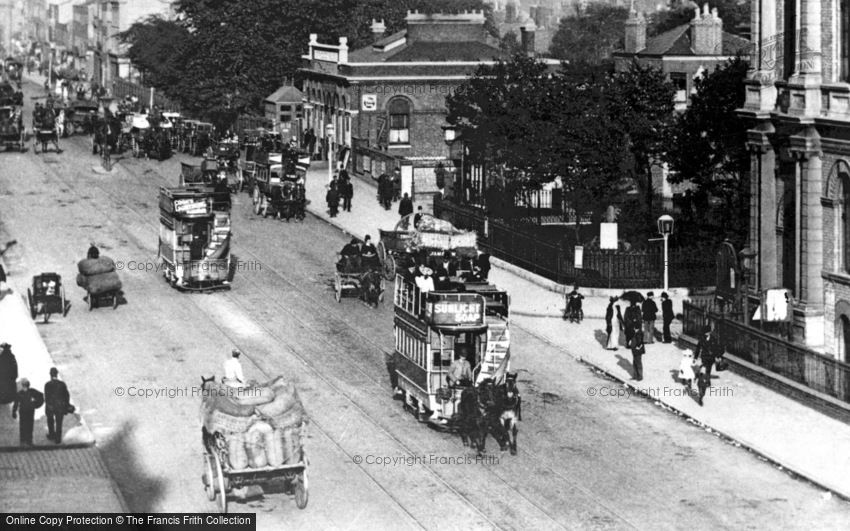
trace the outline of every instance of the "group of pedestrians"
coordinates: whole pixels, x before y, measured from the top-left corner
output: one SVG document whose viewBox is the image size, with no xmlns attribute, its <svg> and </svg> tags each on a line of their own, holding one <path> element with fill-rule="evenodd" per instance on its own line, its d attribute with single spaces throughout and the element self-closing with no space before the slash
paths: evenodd
<svg viewBox="0 0 850 531">
<path fill-rule="evenodd" d="M 353 184 L 347 171 L 343 167 L 328 185 L 328 190 L 326 197 L 330 217 L 336 217 L 339 212 L 341 202 L 343 211 L 351 212 L 353 193 Z"/>
<path fill-rule="evenodd" d="M 605 349 L 617 351 L 620 344 L 620 331 L 625 335 L 625 346 L 632 352 L 633 381 L 643 381 L 643 357 L 646 353 L 646 345 L 655 343 L 655 330 L 659 309 L 655 301 L 653 292 L 648 292 L 645 299 L 638 305 L 638 296 L 629 297 L 629 306 L 622 312 L 616 296 L 610 297 L 605 317 L 607 338 Z M 711 386 L 711 372 L 716 363 L 726 364 L 722 359 L 724 349 L 716 332 L 707 326 L 701 338 L 695 355 L 690 351 L 685 351 L 678 369 L 678 379 L 690 391 L 695 380 L 698 388 L 698 403 L 702 407 L 707 388 Z M 672 342 L 670 327 L 675 316 L 671 299 L 664 291 L 661 295 L 662 343 Z M 578 287 L 572 292 L 575 299 Z M 699 361 L 699 367 L 694 369 Z"/>
<path fill-rule="evenodd" d="M 379 204 L 386 210 L 390 210 L 393 202 L 402 200 L 401 191 L 401 171 L 397 168 L 389 175 L 383 172 L 377 179 L 378 188 L 377 195 Z M 401 214 L 402 207 L 400 204 L 399 210 Z M 405 193 L 405 197 L 410 201 L 410 199 Z M 412 213 L 412 200 L 410 203 Z"/>
<path fill-rule="evenodd" d="M 43 393 L 31 387 L 28 378 L 20 378 L 20 390 L 18 390 L 18 367 L 16 359 L 8 343 L 1 343 L 0 348 L 0 404 L 13 404 L 11 415 L 13 419 L 19 419 L 19 438 L 21 446 L 33 446 L 34 413 L 44 405 L 48 428 L 47 438 L 56 444 L 60 444 L 62 439 L 64 415 L 74 412 L 66 384 L 59 379 L 57 367 L 50 368 L 50 380 L 45 384 Z"/>
</svg>

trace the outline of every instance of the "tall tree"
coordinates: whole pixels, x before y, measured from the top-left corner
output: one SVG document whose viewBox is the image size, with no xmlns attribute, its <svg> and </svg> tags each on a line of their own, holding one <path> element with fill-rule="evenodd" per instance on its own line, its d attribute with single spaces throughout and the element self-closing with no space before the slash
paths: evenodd
<svg viewBox="0 0 850 531">
<path fill-rule="evenodd" d="M 634 61 L 627 70 L 610 74 L 607 88 L 611 117 L 625 134 L 626 142 L 625 147 L 632 155 L 634 162 L 634 176 L 644 194 L 646 222 L 651 225 L 654 221 L 652 210 L 654 191 L 652 185 L 652 167 L 663 159 L 670 142 L 674 117 L 674 88 L 663 72 L 650 66 L 644 67 Z"/>
<path fill-rule="evenodd" d="M 748 65 L 741 57 L 737 57 L 714 71 L 697 79 L 689 107 L 678 119 L 675 126 L 674 137 L 667 159 L 675 172 L 671 174 L 670 181 L 676 183 L 687 181 L 696 186 L 695 203 L 689 211 L 701 222 L 705 223 L 709 197 L 722 199 L 725 208 L 721 209 L 723 225 L 737 231 L 737 240 L 744 241 L 748 225 L 749 183 L 749 155 L 746 148 L 747 124 L 735 111 L 744 105 L 745 95 L 744 86 Z"/>
<path fill-rule="evenodd" d="M 613 6 L 601 3 L 592 3 L 579 14 L 561 19 L 559 26 L 551 41 L 549 52 L 552 57 L 571 62 L 579 61 L 597 64 L 610 60 L 612 51 L 623 41 L 625 30 L 625 22 L 628 17 L 628 11 L 626 7 Z"/>
<path fill-rule="evenodd" d="M 140 22 L 135 23 L 127 30 L 117 36 L 122 42 L 131 44 L 128 53 L 130 59 L 144 77 L 147 84 L 156 87 L 174 86 L 180 78 L 181 66 L 191 34 L 178 22 L 157 16 L 151 16 Z"/>
</svg>

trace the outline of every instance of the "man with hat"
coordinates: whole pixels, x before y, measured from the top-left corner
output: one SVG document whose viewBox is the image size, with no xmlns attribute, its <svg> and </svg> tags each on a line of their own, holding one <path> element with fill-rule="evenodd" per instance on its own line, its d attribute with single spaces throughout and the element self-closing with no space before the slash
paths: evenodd
<svg viewBox="0 0 850 531">
<path fill-rule="evenodd" d="M 641 310 L 643 325 L 643 340 L 645 344 L 649 344 L 654 343 L 654 337 L 655 323 L 657 316 L 658 308 L 653 298 L 655 294 L 651 291 L 647 293 L 647 298 L 643 301 Z"/>
<path fill-rule="evenodd" d="M 366 234 L 363 244 L 360 249 L 361 266 L 371 269 L 376 269 L 380 266 L 380 262 L 375 245 L 371 241 L 371 236 Z"/>
<path fill-rule="evenodd" d="M 18 368 L 15 356 L 12 352 L 10 344 L 5 342 L 0 345 L 0 404 L 6 404 L 14 402 L 17 390 L 16 383 L 18 376 Z"/>
<path fill-rule="evenodd" d="M 17 418 L 18 412 L 20 412 L 19 433 L 21 446 L 32 446 L 32 440 L 34 421 L 34 412 L 44 404 L 44 397 L 42 393 L 34 389 L 31 389 L 29 381 L 24 377 L 21 381 L 22 390 L 17 393 L 13 407 L 12 418 Z"/>
<path fill-rule="evenodd" d="M 58 379 L 58 371 L 56 367 L 52 367 L 49 372 L 51 379 L 46 383 L 44 388 L 45 406 L 48 428 L 48 438 L 58 444 L 60 444 L 62 439 L 62 428 L 64 415 L 69 412 L 70 400 L 69 393 L 66 384 L 62 381 Z"/>
<path fill-rule="evenodd" d="M 237 349 L 232 349 L 232 357 L 224 363 L 224 373 L 223 383 L 232 387 L 240 387 L 244 386 L 245 380 L 241 364 L 238 359 L 241 354 L 241 351 Z"/>
<path fill-rule="evenodd" d="M 718 358 L 722 357 L 725 349 L 721 343 L 717 334 L 712 329 L 708 324 L 704 329 L 703 337 L 699 340 L 694 360 L 702 359 L 702 365 L 706 370 L 706 378 L 710 387 L 711 374 L 713 366 Z"/>
</svg>

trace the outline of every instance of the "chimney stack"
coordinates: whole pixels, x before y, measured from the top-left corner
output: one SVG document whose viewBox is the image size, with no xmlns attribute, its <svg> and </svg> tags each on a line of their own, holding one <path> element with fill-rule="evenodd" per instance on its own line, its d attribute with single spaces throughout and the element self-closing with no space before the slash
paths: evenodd
<svg viewBox="0 0 850 531">
<path fill-rule="evenodd" d="M 646 35 L 647 25 L 645 17 L 641 14 L 638 14 L 634 6 L 634 1 L 632 0 L 629 16 L 625 23 L 625 52 L 630 53 L 636 53 L 646 48 Z"/>
<path fill-rule="evenodd" d="M 718 55 L 722 53 L 722 21 L 719 16 L 716 8 L 710 11 L 708 4 L 704 4 L 702 13 L 697 9 L 694 17 L 690 24 L 691 44 L 693 52 L 698 55 Z"/>
<path fill-rule="evenodd" d="M 385 36 L 386 28 L 385 24 L 383 19 L 379 20 L 373 19 L 371 25 L 371 31 L 373 39 L 373 42 L 377 42 Z"/>
<path fill-rule="evenodd" d="M 520 28 L 521 36 L 521 46 L 523 51 L 528 57 L 536 57 L 535 44 L 535 32 L 536 28 L 533 22 L 529 22 L 527 25 Z"/>
</svg>

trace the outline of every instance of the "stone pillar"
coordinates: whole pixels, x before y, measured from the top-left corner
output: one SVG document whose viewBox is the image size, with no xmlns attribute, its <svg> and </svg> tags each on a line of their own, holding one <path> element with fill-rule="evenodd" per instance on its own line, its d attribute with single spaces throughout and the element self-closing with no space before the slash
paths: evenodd
<svg viewBox="0 0 850 531">
<path fill-rule="evenodd" d="M 777 274 L 779 263 L 777 235 L 776 231 L 777 199 L 776 153 L 769 138 L 776 132 L 770 121 L 762 121 L 755 129 L 748 131 L 748 146 L 751 152 L 750 207 L 749 247 L 758 253 L 753 269 L 756 277 L 751 283 L 753 288 L 759 290 L 776 287 L 780 284 Z"/>
<path fill-rule="evenodd" d="M 802 282 L 801 297 L 806 303 L 807 307 L 823 307 L 823 281 L 822 277 L 823 263 L 823 221 L 821 199 L 823 193 L 822 186 L 823 178 L 821 152 L 810 153 L 802 163 L 802 210 L 801 215 L 802 245 L 801 250 Z"/>
<path fill-rule="evenodd" d="M 820 83 L 822 54 L 821 37 L 821 0 L 801 0 L 800 15 L 800 24 L 801 30 L 800 47 L 798 54 L 800 65 L 799 71 L 801 76 L 808 78 L 813 82 Z"/>
</svg>

